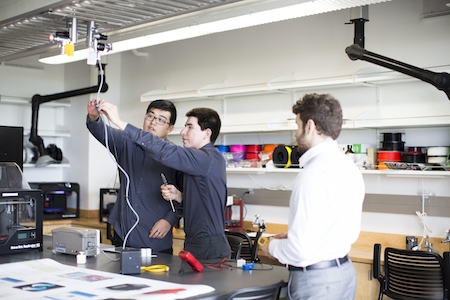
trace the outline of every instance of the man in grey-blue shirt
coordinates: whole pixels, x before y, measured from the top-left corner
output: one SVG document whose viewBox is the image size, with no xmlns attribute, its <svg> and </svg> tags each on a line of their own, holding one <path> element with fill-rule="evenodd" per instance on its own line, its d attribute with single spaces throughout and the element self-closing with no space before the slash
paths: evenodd
<svg viewBox="0 0 450 300">
<path fill-rule="evenodd" d="M 220 118 L 216 111 L 208 108 L 194 108 L 186 114 L 188 118 L 181 132 L 182 141 L 184 147 L 166 143 L 152 135 L 129 124 L 121 119 L 115 105 L 99 100 L 99 110 L 107 116 L 109 120 L 120 128 L 128 138 L 147 151 L 149 156 L 167 166 L 183 172 L 183 194 L 172 185 L 163 185 L 161 188 L 164 198 L 183 205 L 186 238 L 184 248 L 199 259 L 207 259 L 230 258 L 231 250 L 227 239 L 224 233 L 224 213 L 226 206 L 227 191 L 226 180 L 226 164 L 221 154 L 213 145 L 220 132 L 221 122 Z"/>
<path fill-rule="evenodd" d="M 182 173 L 162 164 L 150 156 L 138 145 L 127 138 L 123 131 L 105 125 L 100 116 L 96 101 L 92 100 L 88 105 L 87 127 L 93 136 L 104 145 L 106 144 L 105 128 L 107 133 L 108 143 L 108 148 L 124 172 L 119 171 L 120 181 L 120 189 L 117 199 L 107 221 L 114 226 L 115 236 L 114 243 L 117 247 L 125 244 L 130 247 L 141 248 L 150 248 L 155 252 L 172 253 L 172 227 L 179 219 L 169 203 L 162 198 L 160 188 L 162 182 L 161 173 L 165 175 L 169 182 L 182 186 Z M 167 139 L 167 134 L 173 130 L 176 119 L 176 109 L 172 102 L 165 100 L 154 100 L 148 107 L 144 119 L 143 130 L 162 142 L 166 144 L 171 144 Z"/>
</svg>

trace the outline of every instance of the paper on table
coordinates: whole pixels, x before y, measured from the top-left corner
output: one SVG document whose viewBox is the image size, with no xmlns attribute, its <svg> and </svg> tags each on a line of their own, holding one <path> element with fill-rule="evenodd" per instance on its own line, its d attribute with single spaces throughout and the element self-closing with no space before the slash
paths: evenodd
<svg viewBox="0 0 450 300">
<path fill-rule="evenodd" d="M 2 264 L 0 270 L 0 288 L 2 292 L 0 298 L 20 300 L 37 299 L 86 299 L 86 296 L 90 299 L 124 298 L 135 299 L 178 299 L 200 295 L 214 291 L 214 288 L 206 285 L 186 285 L 167 282 L 94 270 L 64 265 L 51 259 L 39 259 L 39 260 Z"/>
</svg>

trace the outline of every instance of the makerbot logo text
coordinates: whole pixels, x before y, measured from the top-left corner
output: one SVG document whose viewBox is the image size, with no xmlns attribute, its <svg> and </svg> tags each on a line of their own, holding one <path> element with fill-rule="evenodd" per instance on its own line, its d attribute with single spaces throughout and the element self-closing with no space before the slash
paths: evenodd
<svg viewBox="0 0 450 300">
<path fill-rule="evenodd" d="M 10 248 L 11 250 L 15 250 L 28 249 L 38 248 L 40 247 L 40 243 L 34 243 L 36 244 L 32 244 L 16 245 L 11 245 Z"/>
</svg>

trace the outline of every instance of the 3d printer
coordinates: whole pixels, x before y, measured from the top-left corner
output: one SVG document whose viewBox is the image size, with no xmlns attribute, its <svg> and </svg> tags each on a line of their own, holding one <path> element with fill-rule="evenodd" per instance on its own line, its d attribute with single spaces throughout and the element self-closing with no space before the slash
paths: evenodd
<svg viewBox="0 0 450 300">
<path fill-rule="evenodd" d="M 78 218 L 80 214 L 80 187 L 78 183 L 72 182 L 29 182 L 30 187 L 33 189 L 38 189 L 42 191 L 44 200 L 43 205 L 43 219 L 46 220 L 55 219 Z"/>
<path fill-rule="evenodd" d="M 19 166 L 15 163 L 11 162 L 0 162 L 0 254 L 7 254 L 32 250 L 43 251 L 42 238 L 43 210 L 43 198 L 42 191 L 31 189 L 29 185 L 24 178 Z"/>
</svg>

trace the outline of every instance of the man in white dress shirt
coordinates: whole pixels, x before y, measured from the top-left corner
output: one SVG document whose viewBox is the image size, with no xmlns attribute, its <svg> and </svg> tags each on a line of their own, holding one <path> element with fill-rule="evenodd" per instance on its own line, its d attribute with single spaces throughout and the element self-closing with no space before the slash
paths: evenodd
<svg viewBox="0 0 450 300">
<path fill-rule="evenodd" d="M 295 134 L 300 156 L 299 163 L 301 169 L 296 178 L 290 200 L 290 207 L 288 223 L 288 232 L 276 235 L 261 250 L 266 254 L 289 266 L 290 274 L 288 288 L 288 299 L 325 299 L 354 300 L 356 288 L 356 273 L 352 263 L 347 255 L 359 235 L 365 188 L 361 172 L 354 163 L 339 149 L 336 141 L 342 129 L 342 110 L 339 102 L 330 95 L 307 94 L 292 106 L 298 128 Z"/>
</svg>

